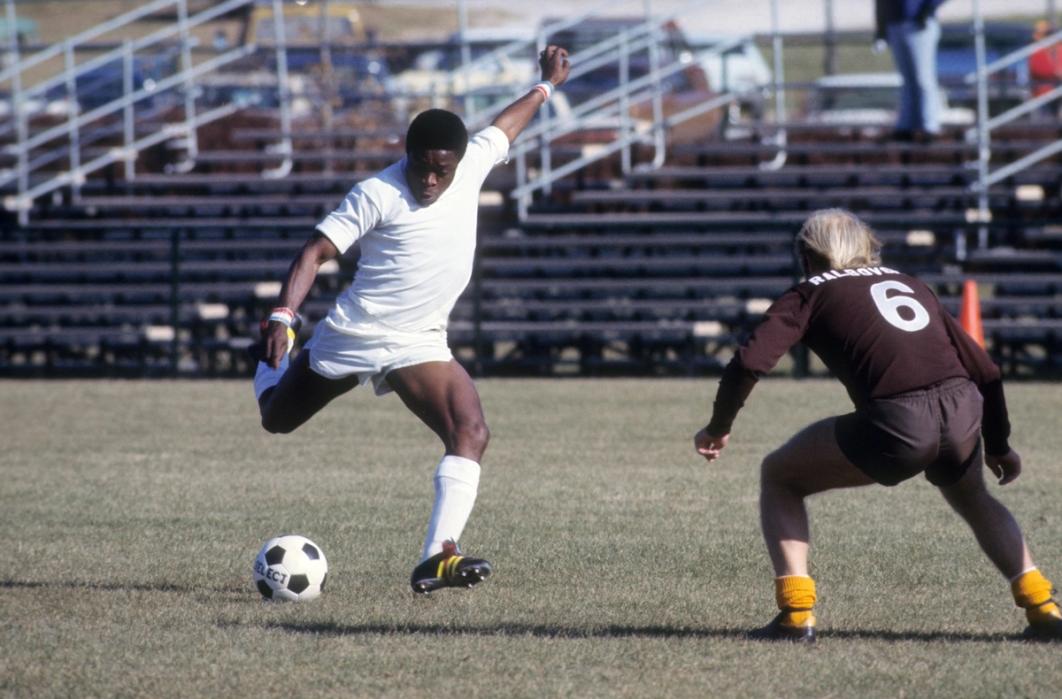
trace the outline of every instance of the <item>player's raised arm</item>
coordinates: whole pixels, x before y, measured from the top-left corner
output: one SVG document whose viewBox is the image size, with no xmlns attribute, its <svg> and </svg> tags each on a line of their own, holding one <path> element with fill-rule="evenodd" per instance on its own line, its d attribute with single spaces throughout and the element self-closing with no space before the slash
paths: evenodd
<svg viewBox="0 0 1062 699">
<path fill-rule="evenodd" d="M 550 98 L 554 89 L 564 83 L 570 73 L 570 66 L 567 49 L 550 44 L 540 53 L 539 60 L 542 80 L 534 86 L 528 93 L 505 108 L 493 121 L 493 125 L 503 131 L 511 144 L 532 119 L 540 106 Z"/>
<path fill-rule="evenodd" d="M 265 360 L 273 369 L 278 368 L 284 355 L 288 350 L 288 342 L 287 329 L 294 320 L 294 315 L 305 299 L 322 264 L 339 256 L 339 251 L 331 240 L 323 235 L 317 234 L 310 238 L 304 245 L 290 267 L 282 287 L 277 308 L 271 313 L 265 340 L 266 353 Z M 290 314 L 287 324 L 281 317 Z"/>
</svg>

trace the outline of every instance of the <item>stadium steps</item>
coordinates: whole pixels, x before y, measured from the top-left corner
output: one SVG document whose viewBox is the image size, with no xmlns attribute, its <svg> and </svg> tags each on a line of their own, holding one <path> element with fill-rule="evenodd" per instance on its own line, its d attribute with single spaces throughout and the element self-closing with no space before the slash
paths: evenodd
<svg viewBox="0 0 1062 699">
<path fill-rule="evenodd" d="M 948 308 L 956 307 L 966 273 L 975 272 L 982 291 L 986 335 L 1011 372 L 1057 363 L 1062 229 L 1053 227 L 1062 166 L 1050 162 L 1012 179 L 993 192 L 992 254 L 972 250 L 964 266 L 956 261 L 957 240 L 976 241 L 976 224 L 969 220 L 972 150 L 962 142 L 935 143 L 921 154 L 905 146 L 822 139 L 811 133 L 790 146 L 787 165 L 774 171 L 758 167 L 774 150 L 757 143 L 716 143 L 684 147 L 682 158 L 658 170 L 633 173 L 625 178 L 580 177 L 557 184 L 554 197 L 537 203 L 524 223 L 482 224 L 475 279 L 455 307 L 449 337 L 459 355 L 492 372 L 686 373 L 717 369 L 774 298 L 794 283 L 791 238 L 812 207 L 842 204 L 862 215 L 888 244 L 887 260 L 923 276 L 936 286 Z M 175 340 L 188 372 L 240 374 L 250 369 L 242 351 L 300 244 L 354 182 L 370 173 L 352 161 L 333 160 L 337 172 L 323 172 L 325 158 L 318 149 L 283 179 L 265 180 L 255 171 L 275 155 L 253 151 L 271 142 L 275 133 L 265 128 L 224 147 L 213 142 L 196 171 L 183 175 L 143 172 L 134 181 L 90 181 L 80 202 L 50 203 L 47 218 L 0 237 L 0 327 L 0 365 L 24 371 L 100 371 L 108 360 L 128 373 L 163 371 Z M 356 261 L 345 257 L 339 269 L 322 275 L 302 313 L 313 323 L 327 313 L 332 298 L 348 282 Z M 1042 188 L 1041 198 L 1021 199 L 1016 190 L 1027 183 Z M 170 285 L 172 244 L 179 248 L 177 286 Z M 1026 132 L 994 153 L 1035 140 Z M 166 338 L 176 306 L 180 328 Z M 91 349 L 92 336 L 108 352 Z M 228 164 L 229 151 L 245 153 Z"/>
<path fill-rule="evenodd" d="M 455 317 L 475 325 L 479 352 L 495 340 L 508 346 L 508 355 L 548 373 L 552 362 L 579 362 L 584 348 L 608 345 L 619 366 L 642 365 L 647 342 L 664 371 L 692 371 L 719 362 L 706 338 L 739 338 L 749 330 L 769 303 L 793 283 L 792 237 L 812 209 L 840 206 L 851 209 L 872 225 L 888 246 L 886 261 L 927 278 L 953 306 L 967 273 L 975 272 L 986 298 L 983 308 L 990 339 L 1000 357 L 1027 342 L 1041 342 L 1050 358 L 1056 332 L 1052 305 L 1059 288 L 1059 260 L 1051 249 L 1030 249 L 1037 235 L 1022 236 L 1031 221 L 1057 213 L 1061 165 L 1051 161 L 1007 180 L 989 194 L 995 217 L 990 233 L 991 253 L 977 251 L 976 195 L 972 192 L 974 147 L 955 135 L 930 144 L 886 144 L 834 137 L 829 130 L 807 129 L 790 140 L 785 167 L 775 170 L 761 167 L 778 149 L 758 142 L 710 142 L 673 148 L 677 157 L 659 170 L 645 170 L 604 184 L 575 180 L 557 185 L 553 196 L 536 202 L 519 228 L 483 241 L 476 290 L 455 309 Z M 1019 130 L 993 145 L 993 154 L 1004 158 L 1035 147 L 1037 134 Z M 1055 231 L 1036 238 L 1040 248 L 1062 239 Z M 654 322 L 667 327 L 667 332 L 643 336 Z M 536 339 L 528 324 L 541 323 L 543 334 Z M 587 328 L 581 336 L 564 329 L 582 324 Z M 1021 193 L 1024 185 L 1038 187 L 1030 198 Z M 963 245 L 970 253 L 964 263 L 957 259 Z M 615 325 L 595 340 L 594 330 Z M 595 350 L 595 363 L 608 362 Z"/>
</svg>

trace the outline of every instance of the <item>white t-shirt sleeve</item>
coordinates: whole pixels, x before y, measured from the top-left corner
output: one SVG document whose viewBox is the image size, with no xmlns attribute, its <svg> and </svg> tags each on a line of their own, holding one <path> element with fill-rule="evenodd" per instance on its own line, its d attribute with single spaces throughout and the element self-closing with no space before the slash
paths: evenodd
<svg viewBox="0 0 1062 699">
<path fill-rule="evenodd" d="M 315 228 L 333 242 L 341 254 L 345 253 L 350 247 L 379 223 L 382 217 L 379 206 L 373 200 L 360 184 L 353 187 L 336 209 L 327 216 Z"/>
<path fill-rule="evenodd" d="M 462 164 L 467 164 L 484 179 L 494 165 L 508 161 L 509 148 L 510 144 L 508 138 L 502 130 L 494 126 L 490 125 L 473 135 L 469 142 L 466 152 L 462 160 Z"/>
</svg>

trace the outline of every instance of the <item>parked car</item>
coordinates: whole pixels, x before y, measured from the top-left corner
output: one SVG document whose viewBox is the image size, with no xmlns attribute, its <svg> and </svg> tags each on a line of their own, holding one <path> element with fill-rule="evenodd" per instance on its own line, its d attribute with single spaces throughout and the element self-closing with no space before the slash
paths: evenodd
<svg viewBox="0 0 1062 699">
<path fill-rule="evenodd" d="M 694 34 L 687 38 L 696 55 L 696 59 L 707 75 L 712 88 L 718 91 L 754 94 L 770 85 L 772 80 L 772 72 L 759 48 L 751 36 L 738 37 L 715 34 Z"/>
<path fill-rule="evenodd" d="M 695 51 L 676 22 L 667 22 L 661 28 L 657 54 L 660 67 L 680 65 L 678 69 L 662 77 L 660 81 L 663 88 L 663 112 L 665 118 L 697 106 L 717 95 L 704 69 L 696 59 Z M 615 37 L 619 32 L 635 30 L 645 22 L 644 18 L 628 17 L 600 17 L 586 20 L 574 26 L 554 33 L 547 38 L 548 42 L 567 47 L 576 54 Z M 570 79 L 562 90 L 574 107 L 617 87 L 620 83 L 619 60 L 615 60 L 599 68 Z M 723 109 L 714 109 L 669 128 L 670 143 L 694 142 L 717 136 L 723 117 Z M 649 75 L 652 67 L 648 49 L 629 53 L 628 62 L 628 78 L 634 81 Z M 653 104 L 647 99 L 631 107 L 630 114 L 637 121 L 651 123 L 653 119 Z"/>
<path fill-rule="evenodd" d="M 473 93 L 477 100 L 477 108 L 485 108 L 496 102 L 511 99 L 514 92 L 533 83 L 539 75 L 533 34 L 525 29 L 477 28 L 466 32 L 465 39 L 469 46 L 470 62 L 466 68 L 463 62 L 461 37 L 453 34 L 445 45 L 431 48 L 416 56 L 411 67 L 395 75 L 392 85 L 396 94 L 410 101 L 415 101 L 419 98 L 438 103 L 452 97 Z M 509 45 L 518 45 L 515 51 L 503 51 Z"/>
<path fill-rule="evenodd" d="M 285 3 L 283 9 L 285 42 L 289 49 L 293 47 L 319 47 L 323 39 L 320 4 L 316 3 L 303 4 Z M 370 35 L 358 10 L 347 3 L 332 3 L 328 5 L 325 23 L 329 42 L 334 45 L 348 45 L 365 43 Z M 273 46 L 276 42 L 276 27 L 271 0 L 261 0 L 252 10 L 246 30 L 245 42 L 252 42 L 260 46 Z"/>
<path fill-rule="evenodd" d="M 809 93 L 805 117 L 809 122 L 847 127 L 861 131 L 864 135 L 873 136 L 889 130 L 895 125 L 902 77 L 896 72 L 840 74 L 822 77 L 815 81 Z M 970 108 L 949 106 L 945 91 L 941 90 L 941 123 L 945 126 L 969 126 L 975 122 L 975 113 Z"/>
<path fill-rule="evenodd" d="M 36 102 L 46 105 L 44 112 L 52 116 L 68 115 L 75 104 L 80 112 L 84 113 L 114 102 L 125 95 L 125 61 L 121 58 L 117 58 L 79 74 L 74 82 L 75 94 L 70 96 L 66 83 L 53 86 L 43 94 L 29 100 L 29 104 Z M 137 110 L 169 105 L 181 99 L 173 89 L 155 92 L 159 81 L 176 73 L 178 64 L 176 51 L 168 49 L 156 53 L 135 55 L 132 62 L 131 79 L 133 90 L 146 93 L 134 104 Z"/>
</svg>

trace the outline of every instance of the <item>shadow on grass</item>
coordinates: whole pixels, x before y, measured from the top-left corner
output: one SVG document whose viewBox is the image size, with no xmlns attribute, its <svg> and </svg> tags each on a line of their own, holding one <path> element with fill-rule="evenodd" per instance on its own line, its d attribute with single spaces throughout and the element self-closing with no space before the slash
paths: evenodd
<svg viewBox="0 0 1062 699">
<path fill-rule="evenodd" d="M 712 628 L 679 628 L 663 626 L 621 626 L 615 625 L 597 628 L 568 627 L 525 624 L 500 624 L 496 626 L 453 626 L 426 624 L 378 624 L 346 625 L 331 623 L 306 623 L 276 622 L 265 624 L 266 628 L 291 632 L 340 637 L 379 634 L 396 634 L 438 636 L 476 635 L 513 637 L 524 636 L 555 639 L 625 638 L 712 638 L 746 640 L 747 630 Z M 974 642 L 979 643 L 1023 640 L 1020 635 L 918 631 L 867 630 L 829 630 L 820 632 L 820 639 L 826 642 L 833 640 L 880 640 L 894 642 L 912 641 L 927 642 Z M 770 645 L 771 641 L 757 641 Z"/>
<path fill-rule="evenodd" d="M 346 625 L 330 623 L 287 623 L 266 623 L 267 628 L 318 635 L 347 636 L 378 634 L 394 634 L 440 636 L 454 636 L 473 635 L 515 637 L 525 636 L 555 639 L 624 638 L 742 638 L 745 632 L 739 629 L 679 628 L 660 626 L 621 626 L 615 625 L 596 628 L 554 626 L 512 623 L 501 623 L 495 626 L 452 626 L 429 624 L 378 624 Z"/>
<path fill-rule="evenodd" d="M 227 594 L 237 593 L 244 595 L 246 591 L 233 588 L 202 586 L 204 587 L 184 586 L 167 583 L 105 582 L 79 581 L 43 581 L 0 579 L 0 590 L 27 589 L 46 589 L 115 592 L 145 592 L 194 593 L 200 594 L 205 592 Z"/>
<path fill-rule="evenodd" d="M 858 640 L 880 640 L 900 642 L 905 641 L 945 642 L 981 642 L 1019 641 L 1023 640 L 1020 634 L 985 633 L 930 631 L 896 631 L 865 629 L 851 629 L 847 630 L 829 630 L 820 632 L 820 636 L 825 639 Z"/>
</svg>

